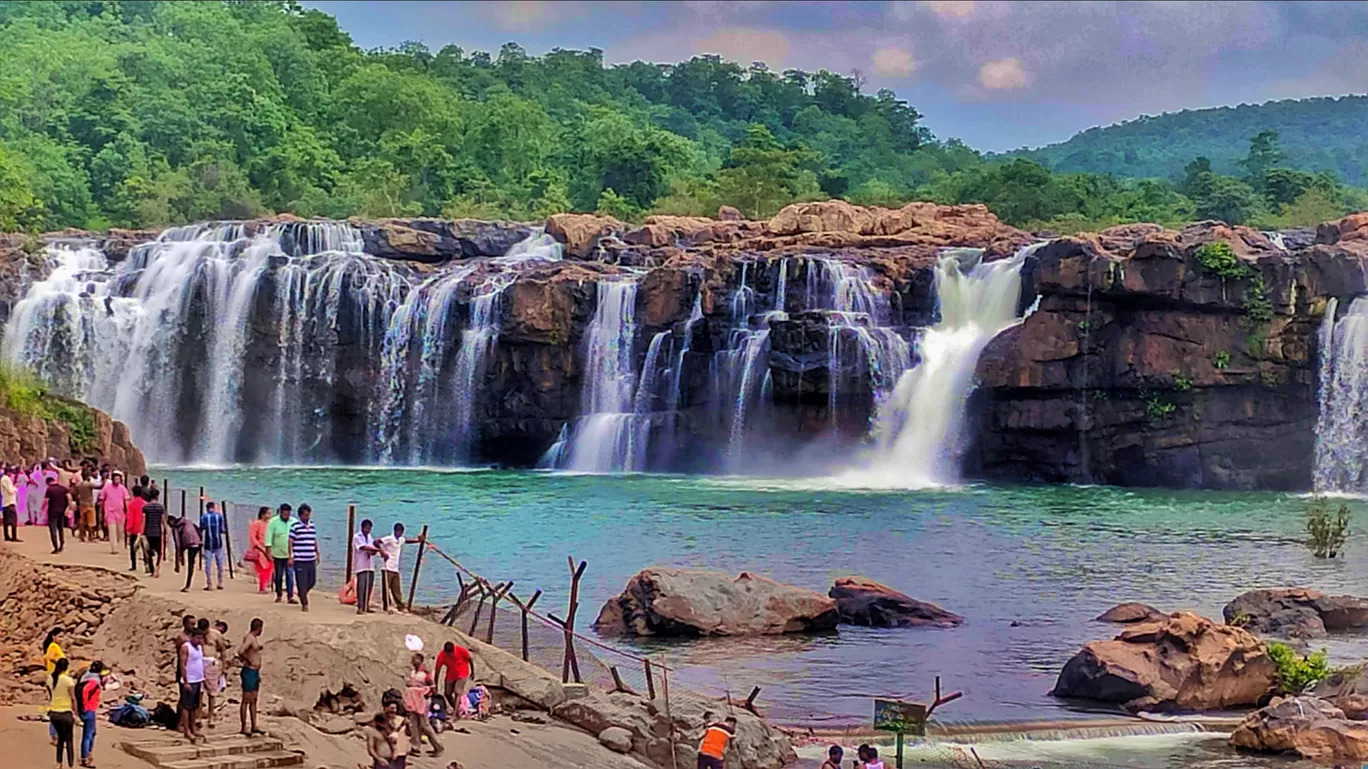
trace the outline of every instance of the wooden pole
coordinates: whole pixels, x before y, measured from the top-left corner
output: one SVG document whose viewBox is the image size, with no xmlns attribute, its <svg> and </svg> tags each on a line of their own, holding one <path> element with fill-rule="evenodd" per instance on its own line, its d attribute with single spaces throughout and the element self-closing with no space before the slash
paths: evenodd
<svg viewBox="0 0 1368 769">
<path fill-rule="evenodd" d="M 345 559 L 345 570 L 344 583 L 349 583 L 353 575 L 353 561 L 354 555 L 352 549 L 352 540 L 355 530 L 355 504 L 348 504 L 348 516 L 347 531 L 345 539 L 346 554 Z"/>
<path fill-rule="evenodd" d="M 497 604 L 500 599 L 512 589 L 514 583 L 511 579 L 492 597 L 490 617 L 486 635 L 486 643 L 494 646 L 495 623 L 497 616 Z"/>
<path fill-rule="evenodd" d="M 673 720 L 669 692 L 669 681 L 668 683 L 669 672 L 668 668 L 662 667 L 661 673 L 662 685 L 662 691 L 665 699 L 666 713 L 666 719 L 669 724 L 669 738 L 672 763 L 672 769 L 678 769 L 677 752 L 675 737 L 675 723 Z"/>
<path fill-rule="evenodd" d="M 655 700 L 656 697 L 655 684 L 653 676 L 652 665 L 649 659 L 644 659 L 643 662 L 648 692 L 648 696 L 650 700 Z"/>
<path fill-rule="evenodd" d="M 488 587 L 488 583 L 482 578 L 477 578 L 477 588 L 479 591 L 479 599 L 477 603 L 468 635 L 474 637 L 482 611 L 487 592 L 492 592 Z"/>
<path fill-rule="evenodd" d="M 222 531 L 227 556 L 230 579 L 235 579 L 233 560 L 233 553 L 231 543 L 230 533 L 231 527 L 228 516 L 228 504 L 226 500 L 220 501 L 223 518 Z"/>
<path fill-rule="evenodd" d="M 424 553 L 427 548 L 427 541 L 428 525 L 424 524 L 420 533 L 420 542 L 419 549 L 416 556 L 414 570 L 408 595 L 408 600 L 404 608 L 411 612 L 413 609 L 420 571 L 423 560 Z"/>
<path fill-rule="evenodd" d="M 587 561 L 581 561 L 577 568 L 573 557 L 567 557 L 572 579 L 570 601 L 564 626 L 565 640 L 565 652 L 563 662 L 563 683 L 568 682 L 572 672 L 576 683 L 582 683 L 573 641 L 574 635 L 574 621 L 578 606 L 579 583 L 587 566 Z"/>
<path fill-rule="evenodd" d="M 521 628 L 521 634 L 522 646 L 521 644 L 522 657 L 525 662 L 529 660 L 529 645 L 528 616 L 538 598 L 542 595 L 542 591 L 538 589 L 527 603 L 522 607 Z"/>
<path fill-rule="evenodd" d="M 183 548 L 179 536 L 175 536 L 175 548 L 176 558 L 175 570 L 178 574 L 183 563 Z M 186 519 L 188 515 L 187 489 L 180 489 L 182 519 Z"/>
<path fill-rule="evenodd" d="M 614 692 L 623 692 L 634 695 L 638 693 L 634 690 L 623 681 L 616 666 L 610 666 L 610 672 L 614 681 L 615 688 Z"/>
</svg>

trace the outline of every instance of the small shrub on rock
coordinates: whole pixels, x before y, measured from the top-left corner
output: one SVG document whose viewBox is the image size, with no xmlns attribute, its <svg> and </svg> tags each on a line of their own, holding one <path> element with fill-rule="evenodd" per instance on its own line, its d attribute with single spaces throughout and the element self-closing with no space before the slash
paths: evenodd
<svg viewBox="0 0 1368 769">
<path fill-rule="evenodd" d="M 1278 667 L 1275 678 L 1280 693 L 1293 696 L 1301 694 L 1326 678 L 1329 672 L 1327 652 L 1323 649 L 1306 656 L 1299 655 L 1288 645 L 1277 642 L 1268 642 L 1268 653 Z"/>
</svg>

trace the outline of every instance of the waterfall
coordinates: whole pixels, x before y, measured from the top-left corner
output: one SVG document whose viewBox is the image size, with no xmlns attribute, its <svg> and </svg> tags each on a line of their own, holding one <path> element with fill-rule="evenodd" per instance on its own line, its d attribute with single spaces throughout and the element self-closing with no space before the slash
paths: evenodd
<svg viewBox="0 0 1368 769">
<path fill-rule="evenodd" d="M 1320 357 L 1319 410 L 1317 422 L 1314 467 L 1314 488 L 1318 491 L 1363 491 L 1368 488 L 1368 422 L 1362 417 L 1368 410 L 1368 297 L 1359 296 L 1353 299 L 1343 316 L 1336 319 L 1337 303 L 1335 299 L 1330 300 L 1322 318 L 1318 344 Z"/>
<path fill-rule="evenodd" d="M 473 461 L 479 421 L 476 407 L 490 353 L 497 346 L 500 295 L 523 267 L 561 259 L 561 246 L 538 230 L 500 257 L 444 265 L 428 276 L 409 265 L 367 255 L 359 231 L 344 221 L 215 222 L 170 228 L 115 263 L 90 245 L 56 244 L 48 248 L 49 275 L 31 286 L 10 314 L 0 351 L 8 362 L 31 370 L 57 392 L 85 400 L 129 424 L 134 438 L 154 462 L 256 462 L 290 464 L 373 460 L 402 463 L 452 463 Z"/>
<path fill-rule="evenodd" d="M 918 488 L 956 482 L 954 455 L 962 427 L 965 402 L 972 387 L 977 359 L 990 340 L 1005 329 L 1019 322 L 1017 311 L 1021 287 L 1020 270 L 1029 254 L 1042 244 L 1023 247 L 1011 258 L 985 263 L 979 250 L 951 249 L 943 254 L 936 268 L 936 286 L 941 319 L 923 334 L 919 342 L 920 363 L 902 374 L 886 408 L 879 412 L 874 431 L 876 450 L 868 467 L 847 473 L 841 479 L 860 485 Z"/>
<path fill-rule="evenodd" d="M 635 313 L 638 284 L 635 280 L 602 280 L 597 285 L 597 306 L 586 335 L 586 358 L 582 396 L 583 415 L 568 435 L 568 443 L 552 448 L 543 460 L 543 464 L 551 464 L 554 453 L 561 461 L 553 466 L 580 472 L 606 472 L 639 469 L 638 463 L 645 457 L 635 456 L 632 447 L 634 404 L 637 377 L 634 369 Z"/>
</svg>

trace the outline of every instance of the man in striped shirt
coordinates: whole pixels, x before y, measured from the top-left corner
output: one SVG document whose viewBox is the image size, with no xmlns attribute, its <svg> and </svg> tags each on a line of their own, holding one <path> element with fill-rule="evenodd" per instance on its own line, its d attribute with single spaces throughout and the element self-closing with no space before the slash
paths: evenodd
<svg viewBox="0 0 1368 769">
<path fill-rule="evenodd" d="M 224 533 L 226 529 L 224 514 L 217 510 L 216 502 L 207 501 L 199 523 L 202 541 L 202 559 L 206 582 L 204 589 L 207 591 L 213 589 L 212 565 L 217 564 L 217 589 L 222 591 L 223 587 L 226 558 L 226 550 Z"/>
<path fill-rule="evenodd" d="M 307 504 L 301 504 L 298 510 L 298 519 L 291 525 L 289 537 L 290 543 L 290 559 L 289 564 L 293 570 L 301 606 L 303 612 L 308 612 L 309 608 L 308 594 L 316 582 L 317 566 L 320 556 L 316 531 L 311 521 L 311 507 Z"/>
</svg>

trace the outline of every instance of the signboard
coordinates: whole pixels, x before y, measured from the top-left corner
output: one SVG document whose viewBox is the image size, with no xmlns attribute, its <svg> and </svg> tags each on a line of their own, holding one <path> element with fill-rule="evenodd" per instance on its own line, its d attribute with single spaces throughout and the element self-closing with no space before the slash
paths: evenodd
<svg viewBox="0 0 1368 769">
<path fill-rule="evenodd" d="M 928 714 L 926 704 L 892 700 L 874 699 L 873 728 L 877 730 L 918 735 L 923 735 Z"/>
</svg>

